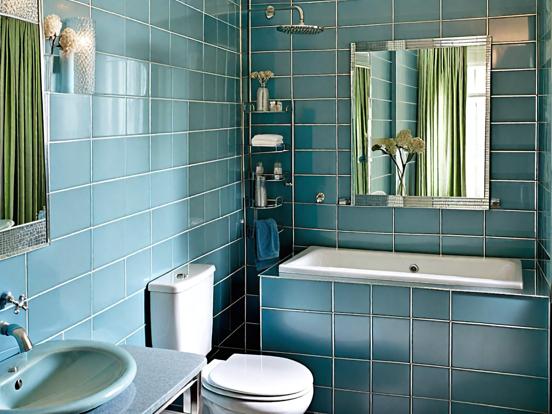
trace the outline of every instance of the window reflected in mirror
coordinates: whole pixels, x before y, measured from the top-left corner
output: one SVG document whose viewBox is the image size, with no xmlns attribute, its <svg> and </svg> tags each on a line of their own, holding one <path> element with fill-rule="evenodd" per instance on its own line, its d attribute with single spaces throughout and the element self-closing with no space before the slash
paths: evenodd
<svg viewBox="0 0 552 414">
<path fill-rule="evenodd" d="M 435 40 L 424 41 L 352 44 L 352 158 L 353 170 L 352 189 L 356 200 L 369 205 L 418 205 L 422 207 L 441 206 L 467 203 L 480 208 L 488 208 L 488 149 L 490 41 L 484 38 L 443 41 Z"/>
</svg>

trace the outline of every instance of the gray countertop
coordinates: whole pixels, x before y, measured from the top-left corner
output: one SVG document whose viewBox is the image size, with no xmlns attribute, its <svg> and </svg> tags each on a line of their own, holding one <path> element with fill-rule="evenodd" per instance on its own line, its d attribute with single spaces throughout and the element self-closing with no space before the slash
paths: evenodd
<svg viewBox="0 0 552 414">
<path fill-rule="evenodd" d="M 185 387 L 194 377 L 198 375 L 206 363 L 206 359 L 200 355 L 161 349 L 129 346 L 123 346 L 134 358 L 137 365 L 137 374 L 132 384 L 121 394 L 107 403 L 89 412 L 96 414 L 118 414 L 122 413 L 143 414 L 153 413 Z"/>
</svg>

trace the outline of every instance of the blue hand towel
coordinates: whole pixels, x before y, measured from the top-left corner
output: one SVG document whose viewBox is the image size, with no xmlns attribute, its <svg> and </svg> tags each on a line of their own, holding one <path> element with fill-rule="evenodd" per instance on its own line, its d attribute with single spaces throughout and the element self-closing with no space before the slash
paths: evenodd
<svg viewBox="0 0 552 414">
<path fill-rule="evenodd" d="M 255 224 L 255 240 L 257 261 L 256 259 L 257 270 L 262 270 L 269 267 L 278 261 L 280 253 L 280 245 L 278 229 L 276 221 L 273 219 L 267 219 L 265 220 L 257 220 Z"/>
</svg>

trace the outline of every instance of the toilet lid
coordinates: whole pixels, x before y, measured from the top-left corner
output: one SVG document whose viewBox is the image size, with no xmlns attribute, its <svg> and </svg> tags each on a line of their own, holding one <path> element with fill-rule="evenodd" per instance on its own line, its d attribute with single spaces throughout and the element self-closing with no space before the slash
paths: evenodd
<svg viewBox="0 0 552 414">
<path fill-rule="evenodd" d="M 220 389 L 251 396 L 268 397 L 288 396 L 301 393 L 312 386 L 313 377 L 310 371 L 300 363 L 284 358 L 260 355 L 233 354 L 227 361 L 219 363 L 210 370 L 207 381 L 211 385 Z"/>
</svg>

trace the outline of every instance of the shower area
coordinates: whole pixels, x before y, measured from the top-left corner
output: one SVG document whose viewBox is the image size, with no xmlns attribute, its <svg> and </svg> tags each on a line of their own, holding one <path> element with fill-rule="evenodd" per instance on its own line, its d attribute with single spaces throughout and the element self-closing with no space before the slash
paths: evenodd
<svg viewBox="0 0 552 414">
<path fill-rule="evenodd" d="M 305 8 L 294 4 L 257 5 L 254 1 L 248 0 L 247 8 L 243 14 L 248 29 L 243 35 L 243 94 L 245 205 L 245 225 L 247 237 L 246 250 L 247 277 L 246 288 L 246 351 L 259 351 L 259 275 L 267 266 L 257 254 L 256 224 L 271 219 L 276 223 L 279 237 L 279 260 L 291 254 L 294 246 L 294 211 L 296 199 L 295 183 L 296 117 L 295 88 L 293 84 L 294 69 L 297 65 L 304 66 L 304 60 L 295 63 L 294 43 L 313 42 L 324 32 L 324 27 L 309 20 Z M 281 53 L 272 53 L 275 48 L 282 48 Z M 277 258 L 268 263 L 274 263 Z"/>
</svg>

